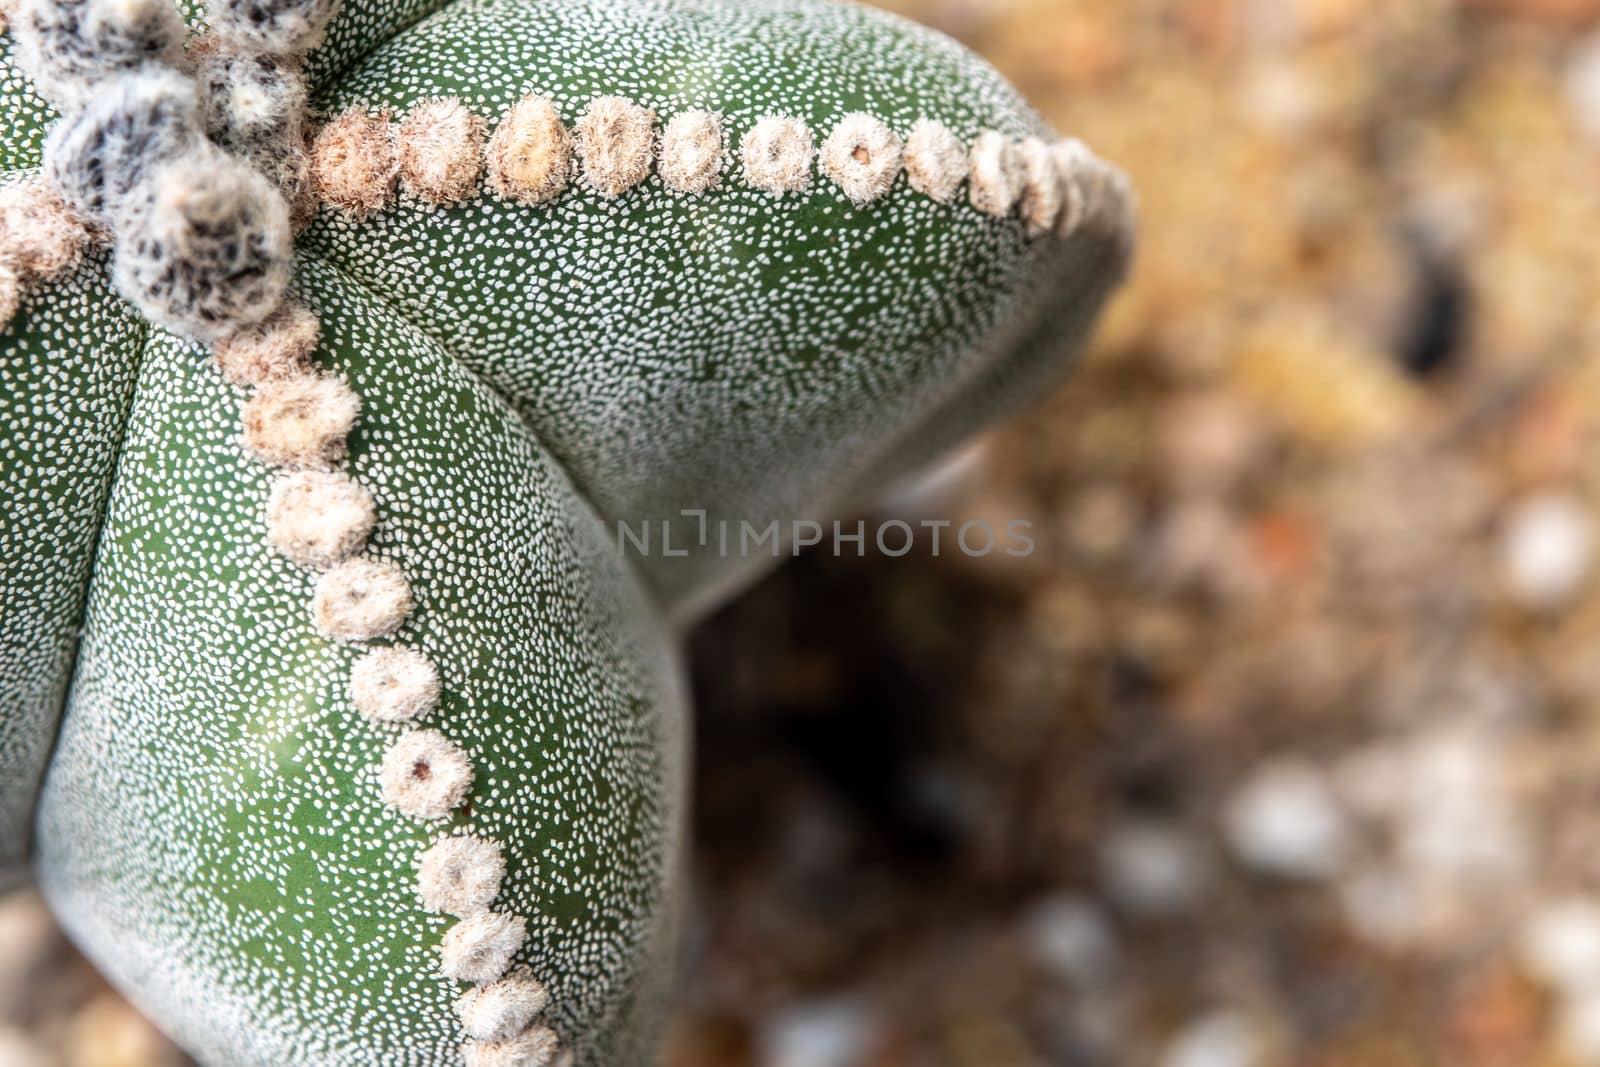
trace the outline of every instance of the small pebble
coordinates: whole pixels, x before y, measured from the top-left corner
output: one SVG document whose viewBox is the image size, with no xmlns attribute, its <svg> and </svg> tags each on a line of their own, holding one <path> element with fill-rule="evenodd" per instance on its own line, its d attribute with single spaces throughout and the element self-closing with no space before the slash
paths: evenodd
<svg viewBox="0 0 1600 1067">
<path fill-rule="evenodd" d="M 1029 909 L 1024 918 L 1024 933 L 1028 947 L 1040 963 L 1067 982 L 1085 987 L 1103 984 L 1117 963 L 1118 951 L 1114 933 L 1104 915 L 1088 898 L 1073 893 L 1058 893 L 1039 900 Z"/>
<path fill-rule="evenodd" d="M 1510 513 L 1502 540 L 1502 563 L 1508 591 L 1514 600 L 1526 608 L 1544 611 L 1559 609 L 1571 601 L 1588 580 L 1593 567 L 1595 534 L 1591 508 L 1572 495 L 1544 493 L 1522 500 Z"/>
<path fill-rule="evenodd" d="M 1209 875 L 1209 865 L 1193 836 L 1179 826 L 1148 820 L 1134 820 L 1111 831 L 1103 841 L 1100 860 L 1103 883 L 1111 897 L 1126 910 L 1141 917 L 1168 918 L 1187 911 L 1198 903 Z"/>
<path fill-rule="evenodd" d="M 1184 1026 L 1167 1047 L 1159 1061 L 1161 1067 L 1256 1067 L 1263 1062 L 1260 1037 L 1256 1029 L 1247 1018 L 1234 1012 L 1220 1011 L 1202 1017 Z"/>
<path fill-rule="evenodd" d="M 1331 876 L 1342 866 L 1350 847 L 1348 822 L 1322 772 L 1310 763 L 1284 758 L 1267 763 L 1250 774 L 1228 799 L 1223 814 L 1226 837 L 1234 852 L 1247 867 L 1264 874 L 1297 879 L 1317 879 Z"/>
</svg>

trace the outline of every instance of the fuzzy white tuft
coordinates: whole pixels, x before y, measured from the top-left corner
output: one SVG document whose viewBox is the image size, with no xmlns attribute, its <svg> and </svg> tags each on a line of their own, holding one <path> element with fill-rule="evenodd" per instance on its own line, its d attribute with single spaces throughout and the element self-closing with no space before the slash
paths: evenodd
<svg viewBox="0 0 1600 1067">
<path fill-rule="evenodd" d="M 305 143 L 306 85 L 297 67 L 270 56 L 215 51 L 203 59 L 195 73 L 204 101 L 206 132 L 213 142 L 246 160 L 267 176 L 292 205 L 302 201 L 309 189 L 309 156 Z"/>
<path fill-rule="evenodd" d="M 464 1028 L 471 1037 L 486 1042 L 506 1041 L 523 1032 L 547 1006 L 549 997 L 545 986 L 536 980 L 529 969 L 523 967 L 496 981 L 470 990 L 456 1001 L 455 1008 Z"/>
<path fill-rule="evenodd" d="M 706 192 L 715 186 L 722 170 L 726 148 L 725 136 L 720 116 L 710 112 L 694 110 L 678 114 L 667 124 L 662 136 L 659 172 L 668 187 L 678 192 L 697 195 Z"/>
<path fill-rule="evenodd" d="M 187 337 L 211 342 L 264 319 L 282 304 L 292 265 L 293 246 L 288 205 L 276 188 L 253 167 L 214 148 L 168 163 L 130 196 L 116 234 L 114 277 L 117 289 L 155 323 Z"/>
<path fill-rule="evenodd" d="M 970 172 L 970 160 L 966 146 L 945 125 L 923 118 L 915 124 L 905 144 L 905 162 L 909 183 L 913 189 L 940 203 L 948 203 L 953 199 Z"/>
<path fill-rule="evenodd" d="M 616 197 L 642 182 L 650 173 L 655 145 L 656 112 L 618 96 L 600 96 L 591 102 L 575 126 L 575 143 L 587 183 L 608 197 Z"/>
<path fill-rule="evenodd" d="M 405 734 L 385 753 L 378 773 L 382 796 L 385 802 L 407 815 L 420 819 L 434 821 L 443 819 L 467 801 L 473 778 L 473 769 L 464 751 L 435 730 L 414 730 Z"/>
<path fill-rule="evenodd" d="M 320 340 L 320 321 L 313 312 L 297 304 L 285 304 L 262 322 L 237 330 L 217 340 L 213 346 L 214 361 L 227 380 L 235 385 L 258 385 L 268 381 L 306 375 L 310 370 L 310 359 Z"/>
<path fill-rule="evenodd" d="M 505 974 L 526 939 L 526 921 L 520 916 L 489 911 L 483 911 L 461 920 L 446 935 L 441 945 L 441 969 L 445 976 L 460 981 L 479 983 L 491 982 Z"/>
<path fill-rule="evenodd" d="M 519 100 L 502 119 L 490 141 L 487 154 L 489 187 L 500 197 L 529 205 L 549 203 L 568 187 L 572 168 L 572 140 L 550 98 L 528 95 Z"/>
<path fill-rule="evenodd" d="M 268 538 L 273 547 L 297 564 L 313 569 L 325 569 L 361 550 L 375 525 L 376 515 L 372 494 L 348 476 L 339 472 L 307 470 L 281 476 L 273 484 L 267 510 Z"/>
<path fill-rule="evenodd" d="M 173 159 L 192 155 L 205 145 L 200 103 L 193 82 L 172 70 L 148 69 L 115 77 L 102 84 L 103 91 L 82 110 L 60 120 L 52 130 L 45 147 L 43 171 L 56 191 L 79 216 L 107 230 L 114 227 L 132 190 L 144 183 L 152 172 Z"/>
<path fill-rule="evenodd" d="M 6 331 L 20 309 L 22 293 L 22 282 L 17 272 L 4 260 L 0 260 L 0 332 Z"/>
<path fill-rule="evenodd" d="M 360 400 L 339 377 L 307 375 L 265 382 L 245 404 L 242 416 L 244 447 L 261 460 L 274 465 L 316 468 L 327 468 L 345 456 L 346 440 L 359 414 Z"/>
<path fill-rule="evenodd" d="M 402 188 L 427 204 L 444 205 L 459 203 L 472 195 L 483 172 L 484 123 L 458 100 L 446 98 L 426 101 L 416 106 L 396 131 L 396 149 Z"/>
<path fill-rule="evenodd" d="M 1051 232 L 1057 223 L 1063 207 L 1062 186 L 1050 146 L 1038 138 L 1029 138 L 1022 142 L 1019 151 L 1023 179 L 1020 209 L 1029 237 L 1036 237 Z"/>
<path fill-rule="evenodd" d="M 412 592 L 404 573 L 393 563 L 362 558 L 340 562 L 323 575 L 316 585 L 312 604 L 314 620 L 319 630 L 330 637 L 361 641 L 393 635 L 403 624 L 413 608 Z"/>
<path fill-rule="evenodd" d="M 151 64 L 175 65 L 180 61 L 186 29 L 176 3 L 168 0 L 23 0 L 17 5 L 11 29 L 17 45 L 16 56 L 19 67 L 28 74 L 42 95 L 59 109 L 70 110 L 107 95 L 107 78 Z"/>
<path fill-rule="evenodd" d="M 231 47 L 245 52 L 269 55 L 301 56 L 320 44 L 337 5 L 336 0 L 207 0 L 207 16 L 213 31 Z"/>
<path fill-rule="evenodd" d="M 811 167 L 815 154 L 813 137 L 808 127 L 798 119 L 776 116 L 761 118 L 741 140 L 741 155 L 746 179 L 753 187 L 777 196 L 806 191 L 810 182 Z"/>
<path fill-rule="evenodd" d="M 879 199 L 888 193 L 901 172 L 903 161 L 903 146 L 898 136 L 881 121 L 872 116 L 857 112 L 843 118 L 824 142 L 822 150 L 822 169 L 855 205 L 861 206 Z"/>
<path fill-rule="evenodd" d="M 1056 235 L 1064 239 L 1073 236 L 1087 217 L 1089 206 L 1088 200 L 1090 191 L 1088 184 L 1095 161 L 1093 155 L 1083 143 L 1076 139 L 1067 139 L 1052 146 L 1051 153 L 1062 192 L 1063 207 L 1056 224 Z"/>
<path fill-rule="evenodd" d="M 390 646 L 371 650 L 353 665 L 350 680 L 350 696 L 355 707 L 362 715 L 377 723 L 402 723 L 414 721 L 430 713 L 437 705 L 440 695 L 440 681 L 436 667 L 422 652 L 402 646 Z"/>
<path fill-rule="evenodd" d="M 465 917 L 487 910 L 500 890 L 505 870 L 505 862 L 498 844 L 470 835 L 454 835 L 443 838 L 422 854 L 418 861 L 418 890 L 424 905 L 429 911 Z"/>
<path fill-rule="evenodd" d="M 462 1047 L 465 1067 L 559 1067 L 557 1062 L 560 1051 L 559 1039 L 554 1032 L 544 1027 L 534 1027 L 513 1038 L 499 1042 L 469 1041 Z"/>
<path fill-rule="evenodd" d="M 1015 142 L 994 131 L 984 131 L 978 135 L 972 146 L 969 194 L 972 205 L 980 211 L 996 217 L 1005 217 L 1011 213 L 1021 193 L 1023 178 L 1019 149 Z"/>
<path fill-rule="evenodd" d="M 0 186 L 0 258 L 8 262 L 15 273 L 23 279 L 46 280 L 56 277 L 78 264 L 89 241 L 88 230 L 45 180 L 34 178 Z"/>
<path fill-rule="evenodd" d="M 390 124 L 386 116 L 371 114 L 360 108 L 353 108 L 342 113 L 320 130 L 313 141 L 310 161 L 312 185 L 316 196 L 355 219 L 364 219 L 388 206 L 393 199 L 398 178 L 399 166 Z"/>
</svg>

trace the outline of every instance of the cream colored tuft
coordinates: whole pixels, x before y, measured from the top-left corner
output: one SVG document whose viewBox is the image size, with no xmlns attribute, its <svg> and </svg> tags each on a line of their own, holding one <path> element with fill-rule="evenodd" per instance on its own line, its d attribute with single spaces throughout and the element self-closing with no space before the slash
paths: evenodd
<svg viewBox="0 0 1600 1067">
<path fill-rule="evenodd" d="M 309 375 L 265 382 L 243 406 L 243 446 L 257 457 L 274 465 L 327 468 L 345 456 L 347 438 L 361 409 L 359 398 L 337 377 Z"/>
<path fill-rule="evenodd" d="M 402 188 L 430 205 L 445 205 L 458 203 L 472 196 L 483 171 L 484 122 L 458 100 L 447 98 L 424 102 L 415 107 L 396 131 L 396 149 Z"/>
<path fill-rule="evenodd" d="M 592 100 L 575 127 L 577 151 L 584 168 L 584 176 L 590 185 L 610 197 L 616 197 L 637 185 L 649 175 L 655 147 L 656 112 L 618 96 L 602 96 Z"/>
<path fill-rule="evenodd" d="M 373 115 L 360 108 L 352 108 L 338 116 L 317 133 L 312 145 L 310 162 L 313 187 L 317 198 L 358 219 L 364 219 L 388 206 L 394 197 L 399 170 L 396 148 L 389 120 L 385 115 Z"/>
<path fill-rule="evenodd" d="M 308 470 L 281 476 L 274 482 L 267 509 L 268 540 L 280 553 L 303 567 L 325 569 L 361 550 L 374 526 L 377 518 L 372 495 L 344 473 Z"/>
<path fill-rule="evenodd" d="M 488 180 L 490 188 L 502 198 L 530 205 L 547 203 L 560 195 L 568 187 L 572 168 L 572 140 L 552 101 L 546 97 L 527 95 L 517 102 L 501 121 L 489 143 L 488 152 Z"/>
<path fill-rule="evenodd" d="M 1023 178 L 1020 211 L 1030 237 L 1037 237 L 1052 231 L 1057 224 L 1063 207 L 1062 185 L 1050 146 L 1038 138 L 1029 138 L 1022 142 L 1019 152 Z"/>
<path fill-rule="evenodd" d="M 662 137 L 659 171 L 668 187 L 678 192 L 695 195 L 705 193 L 716 185 L 723 166 L 726 149 L 725 135 L 720 117 L 713 113 L 695 110 L 677 114 L 667 125 Z"/>
<path fill-rule="evenodd" d="M 984 213 L 997 217 L 1005 217 L 1013 210 L 1021 193 L 1023 181 L 1020 153 L 1015 142 L 994 131 L 984 131 L 978 135 L 972 146 L 969 196 L 973 206 Z"/>
<path fill-rule="evenodd" d="M 399 629 L 411 612 L 413 601 L 410 585 L 400 568 L 391 563 L 356 557 L 337 564 L 320 578 L 316 585 L 312 603 L 314 621 L 320 631 L 331 637 L 362 641 L 391 635 Z"/>
<path fill-rule="evenodd" d="M 508 1040 L 497 1042 L 469 1041 L 462 1048 L 465 1067 L 560 1067 L 558 1060 L 560 1049 L 558 1036 L 546 1027 L 532 1028 Z"/>
<path fill-rule="evenodd" d="M 522 1033 L 547 1006 L 549 998 L 546 988 L 534 978 L 530 970 L 522 966 L 503 978 L 468 991 L 455 1002 L 455 1009 L 465 1030 L 473 1038 L 488 1042 L 506 1041 Z"/>
<path fill-rule="evenodd" d="M 905 164 L 910 185 L 915 190 L 940 203 L 948 203 L 953 199 L 970 172 L 970 159 L 965 145 L 945 125 L 923 118 L 914 125 L 905 145 Z"/>
<path fill-rule="evenodd" d="M 487 910 L 499 892 L 505 871 L 505 863 L 499 845 L 467 834 L 444 837 L 422 854 L 418 861 L 418 891 L 428 911 L 467 917 Z"/>
<path fill-rule="evenodd" d="M 22 283 L 18 273 L 6 262 L 0 259 L 0 331 L 6 330 L 20 310 L 22 291 Z"/>
<path fill-rule="evenodd" d="M 847 115 L 827 138 L 822 149 L 822 169 L 857 206 L 873 202 L 888 193 L 901 171 L 903 163 L 903 147 L 899 137 L 881 121 L 867 114 L 858 112 Z"/>
<path fill-rule="evenodd" d="M 770 116 L 760 119 L 741 141 L 741 155 L 746 179 L 751 186 L 777 196 L 804 191 L 809 186 L 811 166 L 815 153 L 813 135 L 803 122 L 793 118 Z"/>
<path fill-rule="evenodd" d="M 376 723 L 401 723 L 414 721 L 430 713 L 437 705 L 440 695 L 440 681 L 435 665 L 420 651 L 402 646 L 390 646 L 371 650 L 353 665 L 350 682 L 350 695 L 356 710 Z"/>
<path fill-rule="evenodd" d="M 379 779 L 383 800 L 404 814 L 423 820 L 442 820 L 467 801 L 474 775 L 469 760 L 460 748 L 435 730 L 414 730 L 403 735 L 385 754 L 379 770 Z"/>
<path fill-rule="evenodd" d="M 218 340 L 213 347 L 214 361 L 228 382 L 239 385 L 257 385 L 268 381 L 306 375 L 310 370 L 310 359 L 320 341 L 320 322 L 313 312 L 297 304 L 285 304 L 262 322 L 241 329 Z"/>
<path fill-rule="evenodd" d="M 1076 139 L 1068 139 L 1054 144 L 1051 151 L 1062 193 L 1063 207 L 1056 225 L 1056 235 L 1062 238 L 1069 238 L 1079 229 L 1088 215 L 1091 173 L 1095 161 L 1093 155 L 1082 142 Z"/>
<path fill-rule="evenodd" d="M 459 921 L 446 935 L 441 946 L 441 969 L 445 976 L 460 981 L 479 983 L 491 982 L 505 974 L 517 952 L 522 948 L 526 937 L 526 922 L 522 917 L 504 913 L 484 911 Z"/>
<path fill-rule="evenodd" d="M 16 273 L 25 280 L 50 280 L 78 265 L 90 240 L 89 230 L 44 179 L 35 178 L 0 186 L 0 257 L 8 260 Z"/>
</svg>

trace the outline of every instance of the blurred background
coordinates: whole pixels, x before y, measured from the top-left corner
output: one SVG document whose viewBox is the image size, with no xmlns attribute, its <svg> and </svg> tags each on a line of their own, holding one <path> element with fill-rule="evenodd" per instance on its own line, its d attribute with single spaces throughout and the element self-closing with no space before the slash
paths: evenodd
<svg viewBox="0 0 1600 1067">
<path fill-rule="evenodd" d="M 1056 124 L 1130 170 L 1144 203 L 1139 266 L 1070 386 L 965 453 L 946 478 L 902 504 L 945 517 L 1033 521 L 1033 557 L 800 558 L 697 635 L 696 901 L 684 998 L 666 1056 L 669 1067 L 1275 1067 L 1600 1066 L 1600 530 L 1600 0 L 896 0 L 888 6 L 957 36 L 996 63 Z M 180 1067 L 185 1061 L 101 983 L 27 894 L 0 899 L 0 1067 Z"/>
</svg>

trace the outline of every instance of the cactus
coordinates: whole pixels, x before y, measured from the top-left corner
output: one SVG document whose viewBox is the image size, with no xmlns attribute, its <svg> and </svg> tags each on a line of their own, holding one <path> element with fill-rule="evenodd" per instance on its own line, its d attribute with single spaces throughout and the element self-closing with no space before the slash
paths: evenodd
<svg viewBox="0 0 1600 1067">
<path fill-rule="evenodd" d="M 676 646 L 682 628 L 772 562 L 772 553 L 726 554 L 698 529 L 822 516 L 849 505 L 1040 391 L 1057 378 L 1132 254 L 1129 194 L 1120 174 L 1050 132 L 994 72 L 952 43 L 891 16 L 815 0 L 461 0 L 221 0 L 181 53 L 160 3 L 23 0 L 0 47 L 0 412 L 7 511 L 0 523 L 0 881 L 35 875 L 66 928 L 119 986 L 207 1065 L 647 1063 L 671 990 L 683 860 L 685 703 Z M 656 552 L 625 554 L 616 526 L 655 530 Z"/>
</svg>

